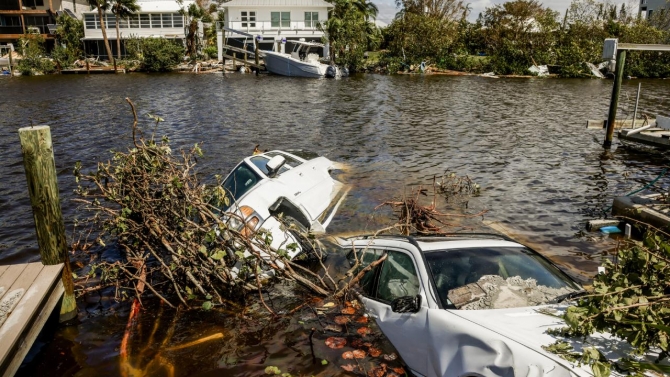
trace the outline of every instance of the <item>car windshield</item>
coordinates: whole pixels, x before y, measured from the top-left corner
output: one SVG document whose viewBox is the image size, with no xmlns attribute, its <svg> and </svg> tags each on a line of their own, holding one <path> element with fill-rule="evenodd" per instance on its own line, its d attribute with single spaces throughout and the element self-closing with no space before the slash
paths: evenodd
<svg viewBox="0 0 670 377">
<path fill-rule="evenodd" d="M 226 193 L 232 197 L 229 207 L 258 183 L 261 179 L 258 174 L 254 172 L 252 168 L 245 163 L 242 163 L 227 177 L 223 184 Z"/>
<path fill-rule="evenodd" d="M 440 250 L 426 252 L 425 256 L 430 269 L 441 301 L 444 308 L 473 309 L 490 309 L 541 305 L 568 293 L 580 290 L 579 286 L 566 275 L 542 257 L 530 249 L 522 247 L 486 247 Z"/>
</svg>

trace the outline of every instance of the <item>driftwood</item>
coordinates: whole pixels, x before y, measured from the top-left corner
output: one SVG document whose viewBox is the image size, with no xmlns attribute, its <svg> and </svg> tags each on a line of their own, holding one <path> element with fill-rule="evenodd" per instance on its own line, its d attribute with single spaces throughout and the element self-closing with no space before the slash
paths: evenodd
<svg viewBox="0 0 670 377">
<path fill-rule="evenodd" d="M 457 178 L 457 183 L 450 179 L 447 180 L 443 179 L 439 184 L 434 177 L 431 192 L 428 189 L 421 186 L 414 190 L 412 190 L 410 196 L 406 195 L 400 199 L 391 201 L 387 201 L 376 207 L 375 210 L 385 206 L 391 207 L 394 211 L 397 221 L 394 226 L 400 229 L 400 232 L 405 235 L 413 234 L 426 235 L 447 233 L 452 232 L 458 225 L 446 221 L 450 218 L 474 218 L 483 216 L 488 210 L 485 210 L 475 214 L 442 213 L 436 209 L 436 200 L 438 193 L 446 196 L 458 194 L 460 195 L 473 193 L 470 188 L 460 186 L 464 184 L 479 190 L 478 186 L 475 186 L 469 178 L 461 180 Z M 432 201 L 428 204 L 422 204 L 421 197 L 428 197 L 432 192 Z M 449 176 L 452 178 L 456 176 Z"/>
</svg>

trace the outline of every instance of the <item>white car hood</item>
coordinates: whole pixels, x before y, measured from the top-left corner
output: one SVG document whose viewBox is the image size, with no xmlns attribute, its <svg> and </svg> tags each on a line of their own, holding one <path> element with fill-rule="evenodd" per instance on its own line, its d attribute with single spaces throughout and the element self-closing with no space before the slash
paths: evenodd
<svg viewBox="0 0 670 377">
<path fill-rule="evenodd" d="M 571 344 L 574 350 L 581 353 L 583 346 L 598 348 L 607 358 L 615 360 L 629 354 L 633 350 L 626 342 L 605 333 L 596 333 L 589 337 L 587 345 L 579 339 L 566 339 L 547 334 L 547 329 L 566 327 L 565 322 L 560 318 L 540 312 L 546 310 L 553 312 L 558 316 L 562 315 L 568 306 L 564 305 L 548 305 L 544 306 L 504 309 L 478 310 L 450 310 L 451 313 L 503 336 L 551 359 L 557 363 L 564 366 L 574 373 L 579 376 L 593 376 L 590 366 L 578 366 L 550 352 L 544 350 L 541 346 L 547 346 L 559 340 L 563 340 Z M 613 371 L 611 376 L 621 376 Z M 653 360 L 653 355 L 649 355 L 648 360 Z"/>
</svg>

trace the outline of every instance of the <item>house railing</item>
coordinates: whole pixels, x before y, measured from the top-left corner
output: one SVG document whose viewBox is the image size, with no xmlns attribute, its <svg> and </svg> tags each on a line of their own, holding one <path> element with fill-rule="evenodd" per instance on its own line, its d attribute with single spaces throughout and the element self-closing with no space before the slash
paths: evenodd
<svg viewBox="0 0 670 377">
<path fill-rule="evenodd" d="M 230 21 L 226 23 L 221 22 L 217 22 L 217 30 L 221 28 L 221 26 L 226 26 L 231 29 L 247 32 L 285 31 L 306 30 L 311 31 L 318 30 L 319 21 L 293 20 L 286 22 L 287 21 L 280 22 L 268 20 L 246 21 L 239 21 Z"/>
</svg>

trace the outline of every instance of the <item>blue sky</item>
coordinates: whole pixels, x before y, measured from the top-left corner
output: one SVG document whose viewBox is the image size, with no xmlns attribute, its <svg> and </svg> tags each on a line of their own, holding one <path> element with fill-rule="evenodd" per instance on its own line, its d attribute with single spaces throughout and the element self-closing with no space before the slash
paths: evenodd
<svg viewBox="0 0 670 377">
<path fill-rule="evenodd" d="M 372 0 L 379 8 L 378 20 L 387 24 L 391 22 L 397 11 L 394 0 Z M 481 12 L 486 8 L 498 4 L 507 2 L 507 0 L 466 0 L 466 3 L 471 3 L 472 11 L 470 17 L 471 20 L 475 20 L 480 12 Z M 547 6 L 563 14 L 570 4 L 572 0 L 545 0 L 541 2 L 546 6 Z M 614 1 L 620 4 L 621 1 Z"/>
</svg>

